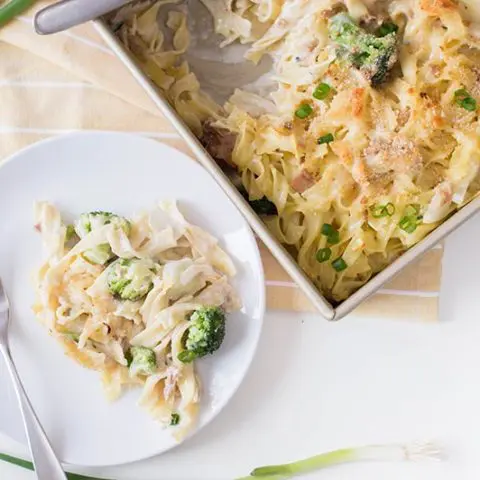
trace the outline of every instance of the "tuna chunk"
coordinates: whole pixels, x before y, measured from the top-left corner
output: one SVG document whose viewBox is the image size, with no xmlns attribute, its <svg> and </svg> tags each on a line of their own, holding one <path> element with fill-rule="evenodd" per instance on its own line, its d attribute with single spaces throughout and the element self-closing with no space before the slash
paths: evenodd
<svg viewBox="0 0 480 480">
<path fill-rule="evenodd" d="M 203 133 L 200 139 L 201 143 L 215 160 L 220 163 L 224 162 L 229 165 L 234 166 L 232 159 L 232 154 L 236 141 L 236 134 L 226 129 L 213 126 L 210 122 L 205 122 L 203 126 Z"/>
<path fill-rule="evenodd" d="M 293 178 L 291 184 L 292 188 L 298 192 L 298 193 L 302 193 L 314 185 L 315 181 L 313 177 L 309 172 L 305 170 L 301 170 L 299 174 Z"/>
</svg>

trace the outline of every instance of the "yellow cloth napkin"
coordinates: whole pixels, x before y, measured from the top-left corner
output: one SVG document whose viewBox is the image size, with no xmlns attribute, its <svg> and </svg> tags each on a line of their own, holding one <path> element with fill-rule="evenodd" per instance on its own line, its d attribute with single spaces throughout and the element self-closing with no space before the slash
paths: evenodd
<svg viewBox="0 0 480 480">
<path fill-rule="evenodd" d="M 51 136 L 78 130 L 99 130 L 136 132 L 159 140 L 192 155 L 191 151 L 162 115 L 99 35 L 91 23 L 54 36 L 41 37 L 35 34 L 32 27 L 32 10 L 0 30 L 0 93 L 1 97 L 0 120 L 0 159 L 7 157 L 22 147 Z M 442 251 L 441 247 L 430 251 L 358 308 L 357 312 L 372 316 L 433 321 L 437 319 Z M 265 267 L 269 308 L 302 311 L 313 310 L 312 306 L 264 246 L 260 246 Z M 34 8 L 38 8 L 50 2 L 38 2 Z"/>
</svg>

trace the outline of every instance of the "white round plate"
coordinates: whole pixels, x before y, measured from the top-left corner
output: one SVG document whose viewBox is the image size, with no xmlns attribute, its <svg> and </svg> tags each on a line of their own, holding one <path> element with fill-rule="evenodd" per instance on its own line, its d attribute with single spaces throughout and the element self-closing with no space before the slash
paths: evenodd
<svg viewBox="0 0 480 480">
<path fill-rule="evenodd" d="M 61 460 L 70 464 L 90 466 L 111 465 L 131 462 L 161 453 L 177 445 L 168 429 L 164 429 L 136 404 L 140 392 L 133 388 L 114 403 L 108 403 L 103 393 L 99 374 L 83 368 L 64 355 L 62 349 L 35 318 L 31 308 L 34 297 L 31 275 L 41 261 L 41 241 L 33 226 L 33 203 L 38 200 L 47 200 L 57 205 L 69 221 L 84 211 L 105 210 L 128 216 L 140 210 L 151 207 L 160 199 L 177 199 L 180 208 L 188 220 L 202 227 L 219 239 L 222 246 L 233 258 L 239 272 L 233 282 L 243 302 L 242 311 L 229 316 L 225 341 L 220 350 L 214 355 L 197 362 L 202 388 L 201 413 L 196 431 L 213 419 L 232 397 L 245 375 L 254 355 L 261 329 L 265 305 L 265 292 L 262 265 L 255 240 L 249 226 L 220 188 L 202 167 L 183 154 L 156 141 L 128 134 L 86 133 L 59 137 L 39 143 L 16 154 L 0 168 L 0 274 L 13 306 L 10 333 L 12 354 L 27 392 L 43 426 Z M 20 441 L 25 441 L 15 398 L 2 363 L 0 367 L 0 431 Z"/>
</svg>

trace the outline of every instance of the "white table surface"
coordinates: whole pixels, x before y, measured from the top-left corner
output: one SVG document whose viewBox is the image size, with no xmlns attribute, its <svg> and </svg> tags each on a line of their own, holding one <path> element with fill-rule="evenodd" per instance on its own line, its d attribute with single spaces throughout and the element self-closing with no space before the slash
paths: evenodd
<svg viewBox="0 0 480 480">
<path fill-rule="evenodd" d="M 187 443 L 162 456 L 132 465 L 84 472 L 119 480 L 226 480 L 247 474 L 253 467 L 271 463 L 282 463 L 334 448 L 381 442 L 409 442 L 425 439 L 436 439 L 446 446 L 449 459 L 441 463 L 411 464 L 404 463 L 386 464 L 375 463 L 350 465 L 322 471 L 303 478 L 338 480 L 366 479 L 371 480 L 479 480 L 480 473 L 480 278 L 480 218 L 478 216 L 447 240 L 441 308 L 442 321 L 436 324 L 361 319 L 353 315 L 337 323 L 328 323 L 315 315 L 271 312 L 267 314 L 264 330 L 255 361 L 242 386 L 230 404 L 215 421 Z M 33 473 L 0 463 L 0 480 L 33 480 Z M 0 436 L 0 451 L 26 453 L 25 449 Z"/>
</svg>

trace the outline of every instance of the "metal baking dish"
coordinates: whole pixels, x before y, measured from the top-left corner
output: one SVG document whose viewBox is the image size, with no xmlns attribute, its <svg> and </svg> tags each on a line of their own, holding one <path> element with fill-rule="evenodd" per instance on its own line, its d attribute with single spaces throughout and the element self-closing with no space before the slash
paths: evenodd
<svg viewBox="0 0 480 480">
<path fill-rule="evenodd" d="M 440 241 L 480 210 L 480 197 L 476 198 L 448 219 L 420 242 L 411 248 L 347 299 L 335 307 L 326 300 L 288 252 L 270 232 L 262 221 L 252 209 L 214 160 L 164 97 L 160 90 L 140 69 L 135 60 L 116 37 L 103 20 L 95 20 L 95 26 L 106 42 L 125 65 L 160 110 L 173 125 L 181 136 L 188 144 L 200 162 L 214 178 L 228 196 L 242 213 L 258 236 L 272 253 L 317 309 L 322 316 L 328 320 L 338 320 L 345 316 L 413 261 Z"/>
</svg>

